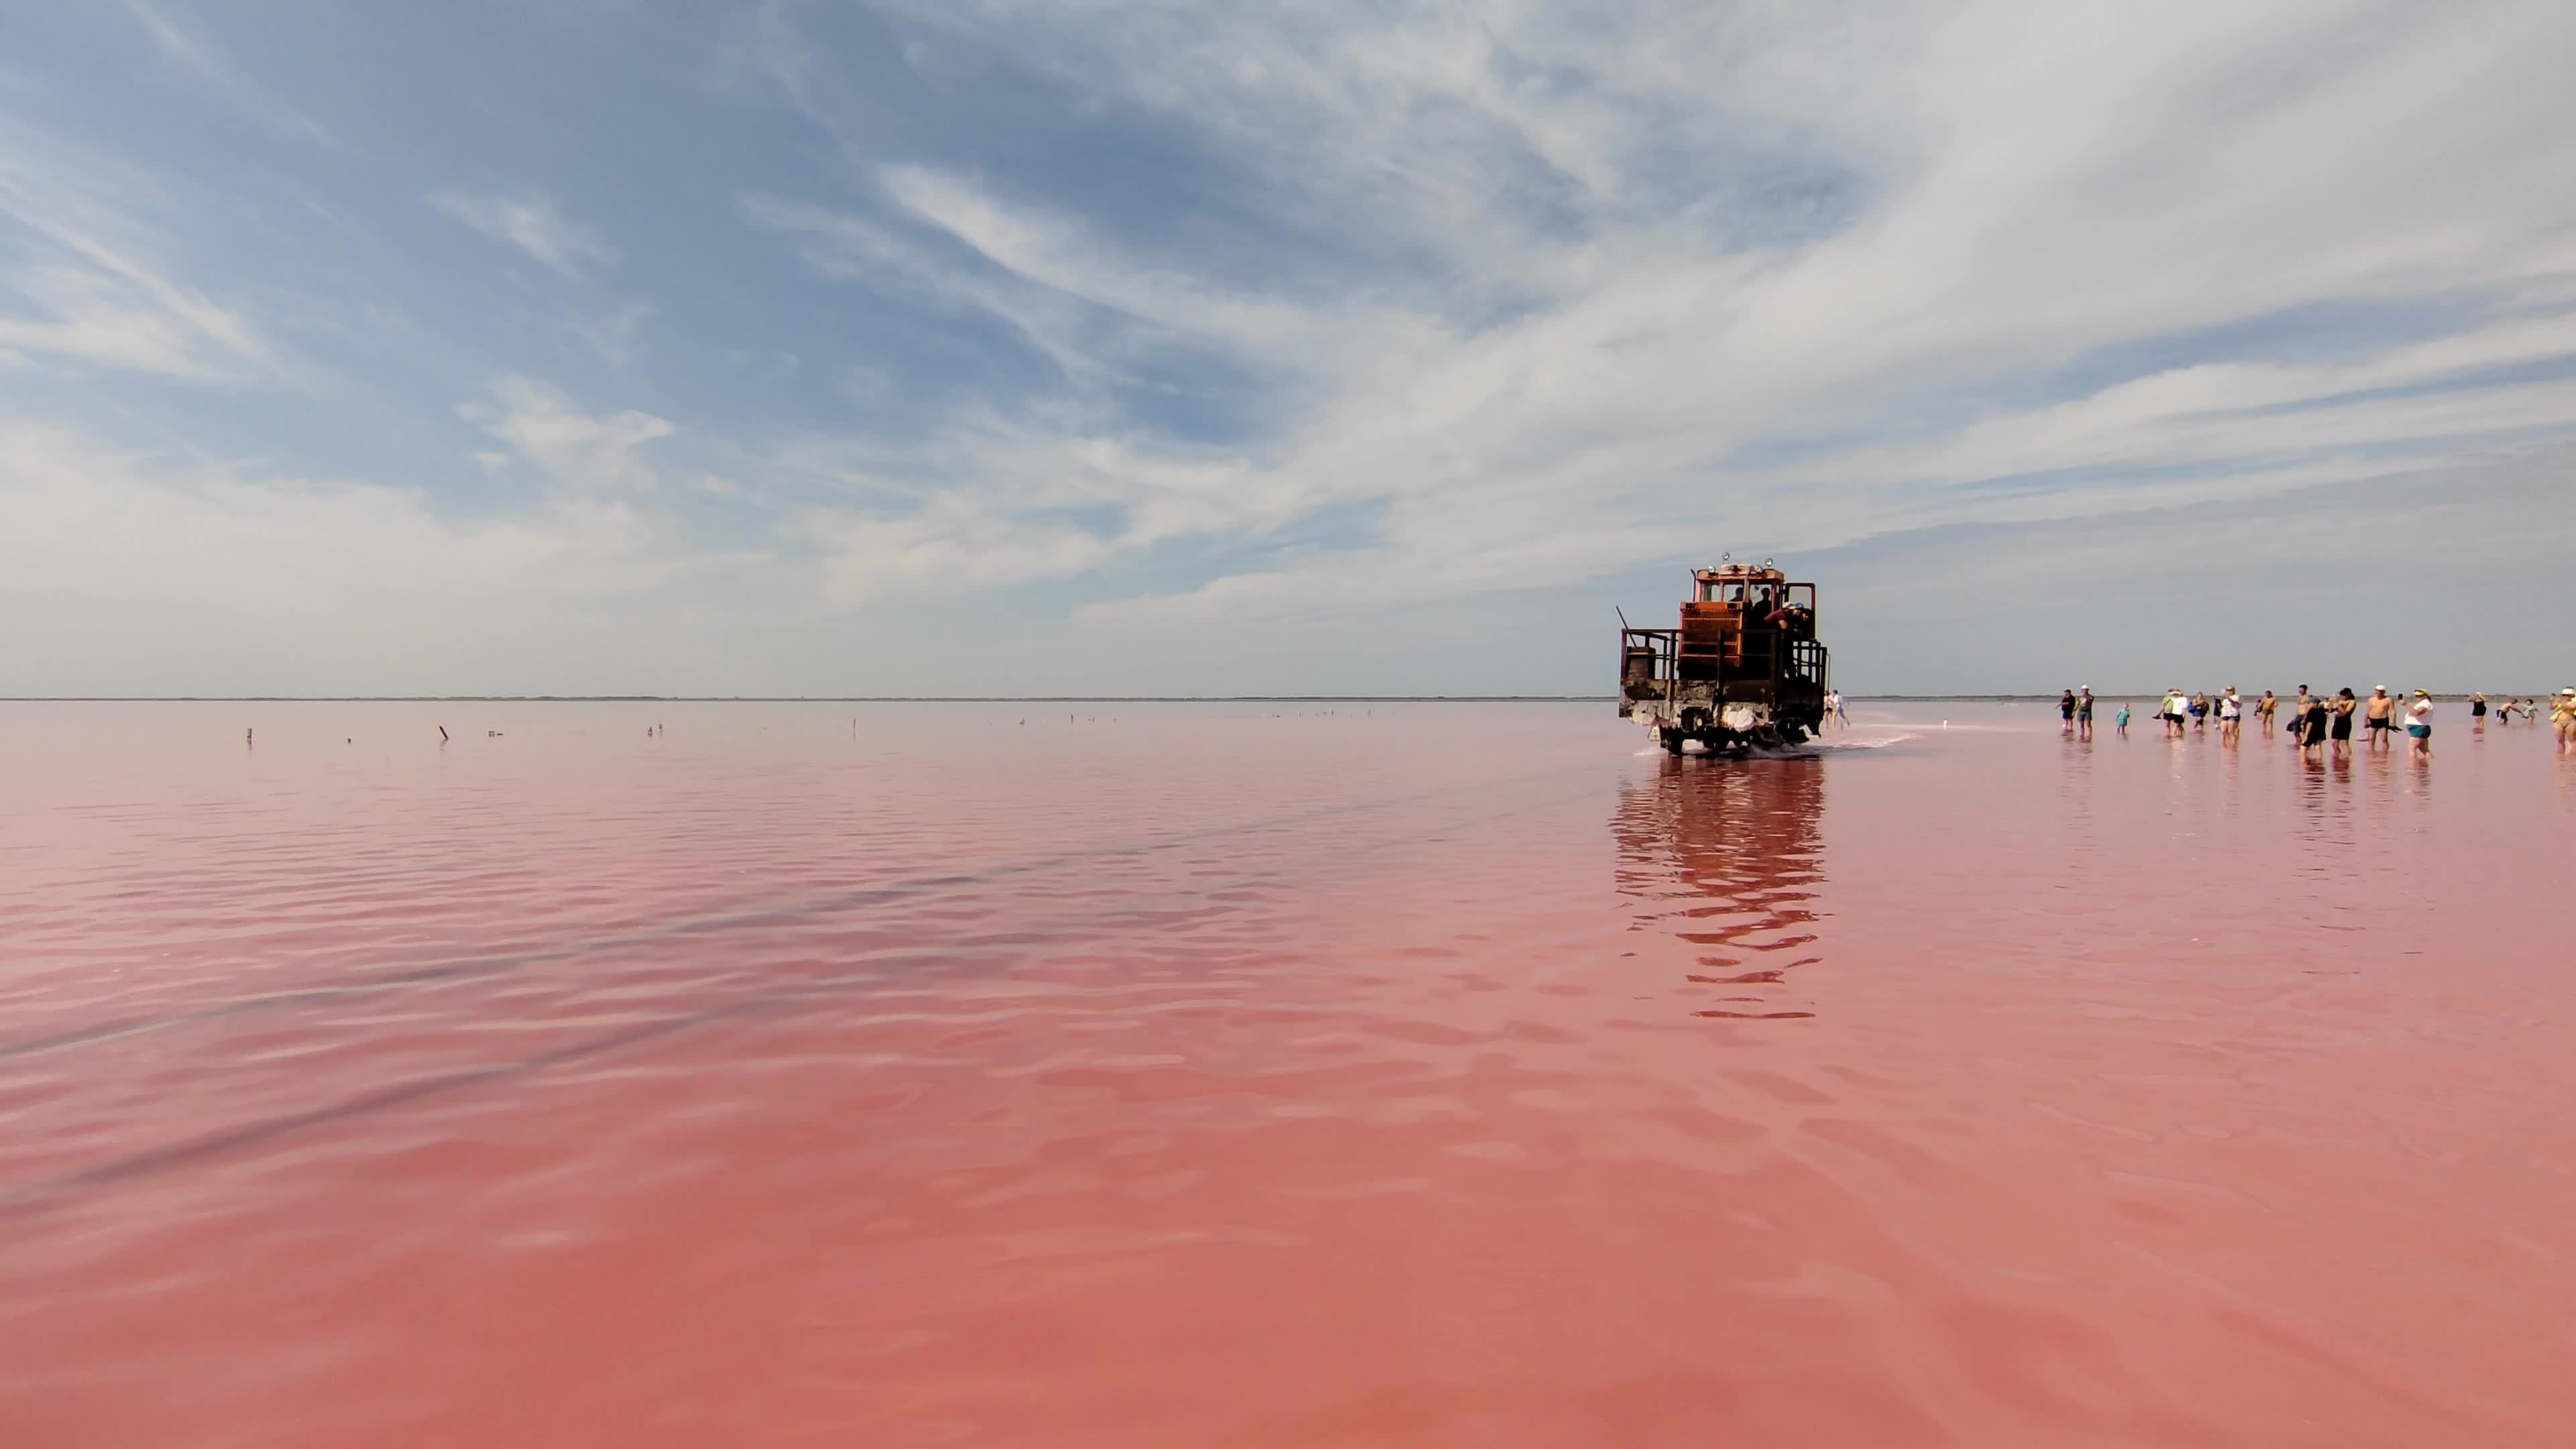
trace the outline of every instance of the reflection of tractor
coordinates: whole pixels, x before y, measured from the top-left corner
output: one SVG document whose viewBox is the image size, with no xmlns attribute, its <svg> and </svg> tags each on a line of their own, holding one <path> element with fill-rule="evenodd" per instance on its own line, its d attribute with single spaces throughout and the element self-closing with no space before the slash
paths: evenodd
<svg viewBox="0 0 2576 1449">
<path fill-rule="evenodd" d="M 1694 595 L 1681 605 L 1678 629 L 1621 628 L 1621 715 L 1656 731 L 1664 748 L 1677 755 L 1692 738 L 1711 751 L 1798 744 L 1817 731 L 1824 718 L 1828 651 L 1816 638 L 1815 586 L 1790 580 L 1767 560 L 1760 567 L 1728 563 L 1694 571 Z"/>
</svg>

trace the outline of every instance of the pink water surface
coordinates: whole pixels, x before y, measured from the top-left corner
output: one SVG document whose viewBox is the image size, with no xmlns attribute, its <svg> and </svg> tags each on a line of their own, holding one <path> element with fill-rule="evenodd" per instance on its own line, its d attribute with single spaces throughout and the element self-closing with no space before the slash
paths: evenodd
<svg viewBox="0 0 2576 1449">
<path fill-rule="evenodd" d="M 54 1446 L 555 1446 L 2562 1445 L 2576 1441 L 2575 1055 L 2576 772 L 2540 731 L 2444 724 L 2430 767 L 2378 755 L 2312 767 L 2267 738 L 2066 742 L 2036 707 L 1910 706 L 1875 712 L 1809 759 L 1666 760 L 1601 706 L 124 705 L 0 706 L 0 1445 Z"/>
</svg>

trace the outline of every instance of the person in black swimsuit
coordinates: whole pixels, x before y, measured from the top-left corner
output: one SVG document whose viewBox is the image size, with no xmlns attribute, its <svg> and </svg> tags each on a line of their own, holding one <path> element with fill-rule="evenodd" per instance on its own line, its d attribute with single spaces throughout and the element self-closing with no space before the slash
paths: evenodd
<svg viewBox="0 0 2576 1449">
<path fill-rule="evenodd" d="M 2301 747 L 2303 751 L 2314 751 L 2321 748 L 2327 736 L 2328 724 L 2328 712 L 2323 695 L 2312 695 L 2308 698 L 2302 718 Z"/>
<path fill-rule="evenodd" d="M 2334 753 L 2339 757 L 2348 754 L 2352 736 L 2354 716 L 2358 708 L 2358 701 L 2351 688 L 2341 688 L 2330 708 L 2330 736 L 2334 744 Z"/>
</svg>

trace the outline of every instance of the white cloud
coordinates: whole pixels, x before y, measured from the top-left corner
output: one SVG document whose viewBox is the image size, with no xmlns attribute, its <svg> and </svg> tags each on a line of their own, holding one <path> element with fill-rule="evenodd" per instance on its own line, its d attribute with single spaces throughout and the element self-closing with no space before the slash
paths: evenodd
<svg viewBox="0 0 2576 1449">
<path fill-rule="evenodd" d="M 936 503 L 854 535 L 867 555 L 922 557 L 925 541 L 1003 537 L 1075 498 L 1116 511 L 1114 523 L 1040 531 L 1025 564 L 1058 574 L 1116 564 L 1178 537 L 1240 543 L 1332 510 L 1369 510 L 1366 544 L 1249 561 L 1176 599 L 1102 605 L 1122 618 L 1180 609 L 1192 616 L 1563 582 L 1728 540 L 1816 550 L 1896 527 L 2060 516 L 2286 489 L 2386 470 L 2388 450 L 2436 461 L 2576 429 L 2576 383 L 2480 378 L 2480 370 L 2576 360 L 2576 253 L 2576 96 L 2552 77 L 2576 42 L 2576 10 L 2498 3 L 2439 8 L 2312 0 L 2274 6 L 1971 3 L 1856 16 L 1810 6 L 1721 9 L 1694 4 L 1206 7 L 890 0 L 904 22 L 1106 102 L 1165 114 L 1236 169 L 1226 196 L 1289 232 L 1312 224 L 1366 256 L 1427 255 L 1429 265 L 1350 269 L 1339 287 L 1287 270 L 1267 279 L 1219 246 L 1157 248 L 954 171 L 901 162 L 873 173 L 895 214 L 971 249 L 971 267 L 881 221 L 773 199 L 751 208 L 826 273 L 915 286 L 1010 322 L 1098 403 L 1159 348 L 1215 348 L 1282 387 L 1230 462 L 1110 407 L 946 439 Z M 2048 374 L 2092 352 L 2294 312 L 2402 303 L 2455 313 L 2446 335 L 2350 345 L 2331 362 L 2200 361 L 2067 394 Z M 803 66 L 796 101 L 858 148 L 868 132 Z M 2088 476 L 2022 489 L 1996 481 L 2054 469 Z M 2342 406 L 2311 405 L 2372 389 L 2416 389 Z"/>
<path fill-rule="evenodd" d="M 492 515 L 457 517 L 421 489 L 299 478 L 232 464 L 127 452 L 69 428 L 0 420 L 0 651 L 19 686 L 80 692 L 324 692 L 663 688 L 693 676 L 690 661 L 659 659 L 650 636 L 683 637 L 707 600 L 737 600 L 765 613 L 781 609 L 763 557 L 692 548 L 674 526 L 625 502 L 565 490 Z"/>
<path fill-rule="evenodd" d="M 336 148 L 339 141 L 319 123 L 252 83 L 212 39 L 171 8 L 144 0 L 127 0 L 126 11 L 143 31 L 163 63 L 208 84 L 261 123 L 279 131 Z"/>
<path fill-rule="evenodd" d="M 523 377 L 506 377 L 493 384 L 490 400 L 461 404 L 459 414 L 502 442 L 553 480 L 582 494 L 595 495 L 618 489 L 651 491 L 657 484 L 657 473 L 641 455 L 645 447 L 673 435 L 675 425 L 663 418 L 631 409 L 599 417 L 581 413 L 560 389 Z"/>
<path fill-rule="evenodd" d="M 534 191 L 480 194 L 441 190 L 426 197 L 431 206 L 491 239 L 515 247 L 547 267 L 575 276 L 587 267 L 615 262 L 618 253 L 597 228 L 564 215 L 552 199 Z"/>
<path fill-rule="evenodd" d="M 173 280 L 167 265 L 151 256 L 158 239 L 130 211 L 104 196 L 103 168 L 0 119 L 0 358 L 100 365 L 198 381 L 239 381 L 272 359 L 267 340 L 246 316 Z"/>
</svg>

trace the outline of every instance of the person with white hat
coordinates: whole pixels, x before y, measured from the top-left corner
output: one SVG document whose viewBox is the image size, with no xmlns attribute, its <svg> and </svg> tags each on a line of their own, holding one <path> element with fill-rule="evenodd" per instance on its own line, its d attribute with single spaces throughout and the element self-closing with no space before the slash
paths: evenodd
<svg viewBox="0 0 2576 1449">
<path fill-rule="evenodd" d="M 2434 706 L 2429 691 L 2418 688 L 2414 693 L 2414 698 L 2407 711 L 2407 730 L 2410 740 L 2410 758 L 2419 761 L 2429 760 L 2432 754 L 2430 743 Z"/>
<path fill-rule="evenodd" d="M 2386 685 L 2375 686 L 2372 695 L 2365 705 L 2364 718 L 2367 745 L 2374 749 L 2387 746 L 2390 741 L 2390 732 L 2393 727 L 2396 701 L 2390 697 Z"/>
<path fill-rule="evenodd" d="M 2576 687 L 2563 688 L 2553 701 L 2551 716 L 2559 750 L 2563 753 L 2576 748 Z"/>
</svg>

